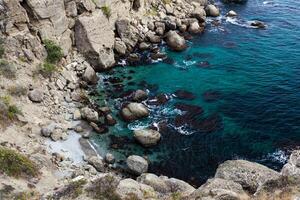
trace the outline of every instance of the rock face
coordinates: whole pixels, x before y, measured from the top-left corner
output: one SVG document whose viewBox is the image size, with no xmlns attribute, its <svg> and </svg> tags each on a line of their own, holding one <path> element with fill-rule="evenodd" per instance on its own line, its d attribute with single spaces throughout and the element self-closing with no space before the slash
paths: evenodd
<svg viewBox="0 0 300 200">
<path fill-rule="evenodd" d="M 177 51 L 182 51 L 186 49 L 187 47 L 185 39 L 179 35 L 176 31 L 169 31 L 166 35 L 166 41 L 168 45 L 172 50 Z"/>
<path fill-rule="evenodd" d="M 216 17 L 220 15 L 220 13 L 219 9 L 215 6 L 210 4 L 210 5 L 207 6 L 205 10 L 206 10 L 206 14 L 207 16 Z"/>
<path fill-rule="evenodd" d="M 229 199 L 240 200 L 247 199 L 249 198 L 247 194 L 244 191 L 241 185 L 238 183 L 228 180 L 217 178 L 212 178 L 214 179 L 210 179 L 203 185 L 194 192 L 192 194 L 189 198 L 190 199 L 213 199 L 218 200 Z"/>
<path fill-rule="evenodd" d="M 295 151 L 294 150 L 290 156 L 288 163 L 283 166 L 282 171 L 281 170 L 282 175 L 287 176 L 291 176 L 295 177 L 300 178 L 300 151 L 298 150 Z"/>
<path fill-rule="evenodd" d="M 143 146 L 148 147 L 156 145 L 159 141 L 161 137 L 161 134 L 157 131 L 150 129 L 144 129 L 142 130 L 134 130 L 134 137 L 137 141 L 143 145 Z"/>
<path fill-rule="evenodd" d="M 148 162 L 143 157 L 135 155 L 131 155 L 133 156 L 129 156 L 126 161 L 128 167 L 131 172 L 137 175 L 139 175 L 148 171 Z"/>
<path fill-rule="evenodd" d="M 113 54 L 114 40 L 115 42 L 113 29 L 105 15 L 99 10 L 94 12 L 88 16 L 80 16 L 76 22 L 75 29 L 75 34 L 76 46 L 83 55 L 87 58 L 90 63 L 94 66 L 95 70 L 105 70 L 111 67 L 115 64 L 114 53 Z"/>
<path fill-rule="evenodd" d="M 138 31 L 135 27 L 130 24 L 129 20 L 125 19 L 120 20 L 116 21 L 116 29 L 117 33 L 120 38 L 125 44 L 129 50 L 130 51 L 134 50 L 133 49 L 136 45 L 138 41 Z"/>
<path fill-rule="evenodd" d="M 157 195 L 152 187 L 149 186 L 144 184 L 139 183 L 136 181 L 132 179 L 123 179 L 125 180 L 121 180 L 117 187 L 116 192 L 116 193 L 120 198 L 125 200 L 126 199 L 130 200 L 137 199 L 157 199 Z"/>
<path fill-rule="evenodd" d="M 266 182 L 266 181 L 275 179 L 279 177 L 279 173 L 275 171 L 257 163 L 253 163 L 248 161 L 242 160 L 229 160 L 220 165 L 219 166 L 216 172 L 215 177 L 216 178 L 220 178 L 233 181 L 238 183 L 241 184 L 244 189 L 249 191 L 251 193 L 255 193 L 255 192 L 259 186 Z"/>
<path fill-rule="evenodd" d="M 139 119 L 144 118 L 149 116 L 149 111 L 147 107 L 143 104 L 139 103 L 130 103 L 126 105 L 126 106 L 122 108 L 121 113 L 122 118 L 126 121 L 133 121 Z"/>
</svg>

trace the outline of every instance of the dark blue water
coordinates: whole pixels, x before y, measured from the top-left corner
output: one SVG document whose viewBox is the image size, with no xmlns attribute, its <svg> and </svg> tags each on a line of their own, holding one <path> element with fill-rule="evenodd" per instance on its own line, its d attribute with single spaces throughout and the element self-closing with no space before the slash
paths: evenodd
<svg viewBox="0 0 300 200">
<path fill-rule="evenodd" d="M 279 170 L 285 162 L 290 150 L 298 148 L 300 143 L 300 1 L 291 0 L 257 1 L 250 0 L 244 5 L 220 5 L 223 15 L 218 19 L 209 19 L 205 33 L 194 37 L 189 43 L 189 47 L 185 52 L 177 53 L 169 51 L 166 47 L 162 47 L 169 57 L 166 61 L 138 66 L 119 67 L 108 73 L 103 75 L 99 87 L 99 104 L 106 102 L 114 108 L 114 116 L 118 117 L 117 112 L 123 101 L 122 97 L 131 89 L 147 89 L 152 99 L 160 94 L 167 94 L 170 100 L 162 105 L 156 105 L 146 102 L 151 110 L 151 116 L 147 119 L 129 124 L 125 124 L 121 121 L 105 135 L 97 135 L 93 139 L 100 153 L 113 152 L 120 161 L 130 154 L 137 154 L 146 156 L 151 160 L 150 171 L 183 179 L 196 184 L 201 184 L 208 178 L 214 175 L 217 166 L 225 160 L 239 158 L 255 161 Z M 153 125 L 158 126 L 162 136 L 162 141 L 156 146 L 149 149 L 144 149 L 134 142 L 132 135 L 132 129 L 147 127 Z M 253 29 L 248 26 L 248 20 L 263 20 L 267 25 L 267 29 Z M 235 10 L 239 15 L 236 20 L 229 19 L 223 16 L 231 9 Z M 122 82 L 114 81 L 107 81 L 118 76 Z M 214 26 L 213 20 L 221 22 L 220 26 Z M 182 98 L 175 98 L 176 91 Z"/>
</svg>

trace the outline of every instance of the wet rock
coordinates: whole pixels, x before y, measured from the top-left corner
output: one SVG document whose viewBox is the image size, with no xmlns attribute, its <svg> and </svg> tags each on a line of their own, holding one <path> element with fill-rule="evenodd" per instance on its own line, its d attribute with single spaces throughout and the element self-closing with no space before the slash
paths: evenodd
<svg viewBox="0 0 300 200">
<path fill-rule="evenodd" d="M 201 31 L 201 29 L 198 22 L 194 22 L 190 24 L 188 31 L 193 34 L 200 33 Z"/>
<path fill-rule="evenodd" d="M 215 114 L 212 115 L 199 122 L 193 122 L 192 126 L 202 132 L 207 133 L 212 133 L 217 131 L 221 129 L 222 129 L 223 125 L 222 123 L 222 119 L 219 115 Z"/>
<path fill-rule="evenodd" d="M 43 91 L 38 89 L 33 89 L 35 90 L 30 91 L 28 94 L 29 99 L 33 102 L 38 103 L 42 102 L 44 97 L 44 93 Z"/>
<path fill-rule="evenodd" d="M 193 93 L 183 90 L 178 90 L 174 93 L 176 96 L 176 98 L 188 100 L 192 100 L 196 98 L 196 97 Z"/>
<path fill-rule="evenodd" d="M 205 10 L 201 7 L 196 7 L 194 11 L 192 12 L 191 17 L 197 18 L 196 19 L 200 22 L 205 22 L 206 18 L 206 14 Z"/>
<path fill-rule="evenodd" d="M 157 96 L 148 100 L 147 103 L 149 105 L 155 105 L 159 106 L 157 105 L 162 105 L 166 103 L 170 100 L 169 96 L 165 94 L 158 94 Z"/>
<path fill-rule="evenodd" d="M 98 80 L 98 78 L 95 71 L 91 66 L 87 66 L 84 73 L 82 77 L 82 79 L 88 83 L 89 84 L 96 84 Z"/>
<path fill-rule="evenodd" d="M 153 32 L 149 32 L 149 34 L 148 32 L 146 36 L 151 43 L 161 43 L 161 37 L 157 35 L 156 36 Z"/>
<path fill-rule="evenodd" d="M 105 117 L 105 121 L 108 126 L 114 126 L 117 122 L 113 117 L 111 114 L 107 114 Z"/>
<path fill-rule="evenodd" d="M 142 90 L 136 90 L 133 95 L 132 99 L 134 100 L 132 101 L 140 102 L 145 100 L 149 97 L 148 96 L 147 92 L 146 92 Z"/>
<path fill-rule="evenodd" d="M 247 161 L 243 160 L 229 160 L 220 165 L 219 166 L 216 172 L 215 177 L 216 178 L 221 178 L 226 180 L 233 181 L 242 185 L 243 188 L 253 194 L 254 193 L 256 192 L 257 188 L 263 184 L 267 181 L 276 179 L 279 177 L 279 173 L 260 164 Z"/>
<path fill-rule="evenodd" d="M 126 161 L 128 167 L 131 172 L 137 175 L 139 175 L 148 171 L 148 162 L 143 157 L 135 155 L 131 155 L 133 156 L 129 156 Z"/>
<path fill-rule="evenodd" d="M 161 137 L 161 134 L 157 131 L 150 129 L 144 129 L 140 130 L 134 130 L 134 138 L 141 144 L 146 147 L 148 147 L 156 145 L 159 141 Z"/>
<path fill-rule="evenodd" d="M 115 158 L 113 154 L 109 153 L 108 152 L 105 156 L 105 161 L 109 164 L 113 164 L 115 162 Z"/>
<path fill-rule="evenodd" d="M 202 68 L 206 68 L 210 67 L 210 63 L 207 61 L 202 61 L 199 63 L 197 63 L 197 66 Z"/>
<path fill-rule="evenodd" d="M 186 49 L 187 47 L 185 39 L 179 35 L 176 31 L 169 31 L 166 35 L 166 41 L 168 45 L 172 50 L 177 51 L 182 51 Z"/>
<path fill-rule="evenodd" d="M 236 17 L 237 15 L 237 13 L 235 11 L 231 10 L 226 14 L 226 16 L 231 17 Z"/>
<path fill-rule="evenodd" d="M 264 23 L 264 22 L 256 20 L 251 22 L 250 21 L 250 26 L 257 28 L 263 28 L 261 29 L 266 28 L 266 25 Z"/>
<path fill-rule="evenodd" d="M 102 159 L 97 156 L 91 156 L 93 157 L 88 157 L 87 160 L 88 164 L 92 165 L 96 170 L 100 172 L 104 172 L 105 170 L 104 164 L 102 160 Z"/>
<path fill-rule="evenodd" d="M 107 128 L 102 126 L 97 126 L 99 125 L 93 122 L 91 122 L 90 125 L 93 129 L 95 131 L 100 134 L 106 133 L 107 132 Z"/>
<path fill-rule="evenodd" d="M 141 59 L 140 55 L 136 53 L 133 53 L 129 55 L 127 59 L 128 62 L 132 65 L 138 64 L 139 63 Z"/>
<path fill-rule="evenodd" d="M 203 185 L 191 194 L 189 198 L 192 199 L 214 199 L 218 200 L 227 199 L 238 200 L 247 199 L 249 198 L 247 194 L 244 191 L 241 185 L 238 183 L 228 180 L 217 178 L 212 178 L 214 179 L 210 179 Z"/>
<path fill-rule="evenodd" d="M 220 12 L 218 8 L 214 5 L 211 4 L 209 5 L 205 8 L 206 14 L 207 16 L 216 17 L 220 15 Z"/>
<path fill-rule="evenodd" d="M 151 45 L 145 42 L 141 42 L 139 45 L 139 49 L 143 51 L 150 49 L 150 47 Z"/>
<path fill-rule="evenodd" d="M 98 112 L 90 108 L 86 107 L 85 107 L 81 109 L 81 116 L 84 120 L 85 119 L 90 122 L 97 122 L 99 118 Z"/>
<path fill-rule="evenodd" d="M 139 119 L 144 118 L 149 116 L 149 112 L 148 108 L 144 105 L 140 103 L 129 103 L 123 107 L 121 111 L 121 115 L 123 119 L 123 120 L 128 121 L 133 121 Z"/>
<path fill-rule="evenodd" d="M 168 57 L 167 56 L 165 53 L 156 52 L 158 53 L 151 53 L 150 58 L 151 56 L 151 59 L 155 60 L 162 59 L 162 60 Z"/>
</svg>

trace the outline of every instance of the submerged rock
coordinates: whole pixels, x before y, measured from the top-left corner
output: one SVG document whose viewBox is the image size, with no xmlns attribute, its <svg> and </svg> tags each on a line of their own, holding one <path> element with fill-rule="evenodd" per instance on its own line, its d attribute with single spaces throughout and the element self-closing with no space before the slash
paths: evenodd
<svg viewBox="0 0 300 200">
<path fill-rule="evenodd" d="M 192 93 L 188 91 L 184 90 L 179 90 L 175 91 L 176 98 L 188 100 L 192 100 L 196 98 L 196 96 Z"/>
<path fill-rule="evenodd" d="M 212 102 L 216 101 L 221 97 L 221 93 L 217 91 L 206 91 L 205 93 L 204 91 L 203 98 L 206 102 Z"/>
<path fill-rule="evenodd" d="M 126 161 L 128 167 L 131 172 L 137 175 L 139 175 L 148 171 L 148 162 L 143 157 L 135 155 L 131 155 L 133 156 L 129 156 Z"/>
<path fill-rule="evenodd" d="M 122 118 L 126 121 L 132 121 L 143 118 L 150 116 L 148 115 L 150 114 L 148 109 L 144 104 L 140 103 L 130 103 L 126 105 L 122 108 L 120 115 L 121 113 Z"/>
<path fill-rule="evenodd" d="M 182 51 L 186 49 L 187 47 L 185 39 L 179 35 L 176 31 L 169 31 L 166 35 L 166 41 L 168 45 L 172 50 L 177 51 Z"/>
<path fill-rule="evenodd" d="M 132 96 L 133 101 L 140 102 L 145 100 L 149 97 L 148 96 L 147 92 L 146 92 L 142 90 L 136 90 L 133 94 L 133 98 Z"/>
<path fill-rule="evenodd" d="M 278 178 L 280 174 L 277 172 L 260 164 L 251 162 L 244 160 L 229 160 L 220 165 L 219 166 L 216 172 L 215 177 L 216 178 L 220 178 L 228 180 L 233 181 L 242 185 L 243 188 L 251 193 L 255 193 L 258 187 L 265 183 L 265 182 L 269 180 L 273 180 Z"/>
<path fill-rule="evenodd" d="M 141 130 L 134 130 L 134 137 L 137 141 L 143 145 L 143 146 L 148 147 L 156 145 L 159 141 L 161 137 L 161 134 L 157 131 L 150 129 L 143 129 Z"/>
<path fill-rule="evenodd" d="M 250 26 L 258 28 L 263 28 L 261 29 L 266 28 L 266 25 L 264 23 L 264 22 L 256 20 L 255 21 L 251 21 L 250 24 Z"/>
</svg>

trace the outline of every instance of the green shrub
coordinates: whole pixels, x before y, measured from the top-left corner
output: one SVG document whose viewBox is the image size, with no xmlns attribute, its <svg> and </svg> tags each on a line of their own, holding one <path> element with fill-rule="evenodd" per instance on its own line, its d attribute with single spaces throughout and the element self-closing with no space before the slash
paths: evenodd
<svg viewBox="0 0 300 200">
<path fill-rule="evenodd" d="M 46 63 L 42 64 L 40 69 L 39 70 L 40 74 L 41 74 L 45 77 L 50 77 L 56 70 L 57 72 L 57 68 L 56 65 L 53 64 L 48 62 L 44 62 Z"/>
<path fill-rule="evenodd" d="M 19 85 L 15 85 L 8 88 L 8 90 L 9 94 L 13 96 L 19 96 L 17 97 L 23 96 L 27 94 L 27 88 L 25 86 Z"/>
<path fill-rule="evenodd" d="M 104 15 L 108 18 L 110 18 L 111 14 L 111 8 L 109 6 L 105 5 L 106 6 L 101 7 L 101 9 Z"/>
<path fill-rule="evenodd" d="M 6 124 L 6 125 L 13 120 L 15 120 L 18 114 L 22 114 L 21 110 L 15 105 L 11 104 L 11 97 L 9 96 L 4 96 L 0 98 L 0 124 Z"/>
<path fill-rule="evenodd" d="M 6 60 L 0 59 L 0 74 L 7 78 L 12 79 L 16 77 L 16 70 L 15 66 L 7 62 Z"/>
<path fill-rule="evenodd" d="M 61 60 L 63 56 L 63 52 L 61 48 L 62 47 L 60 47 L 54 42 L 50 40 L 44 40 L 45 47 L 47 51 L 47 56 L 46 61 L 52 64 L 57 64 L 57 62 Z"/>
<path fill-rule="evenodd" d="M 30 159 L 23 155 L 13 150 L 2 147 L 0 147 L 0 171 L 3 173 L 7 174 L 8 176 L 19 177 L 34 177 L 38 175 L 38 170 L 36 166 Z"/>
</svg>

